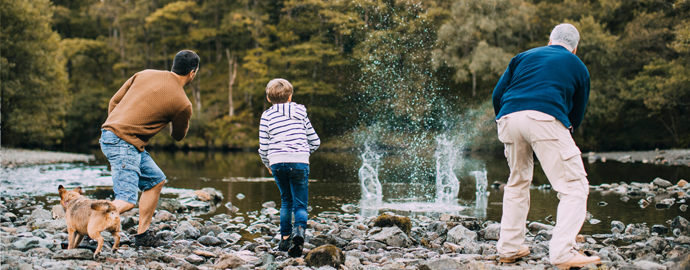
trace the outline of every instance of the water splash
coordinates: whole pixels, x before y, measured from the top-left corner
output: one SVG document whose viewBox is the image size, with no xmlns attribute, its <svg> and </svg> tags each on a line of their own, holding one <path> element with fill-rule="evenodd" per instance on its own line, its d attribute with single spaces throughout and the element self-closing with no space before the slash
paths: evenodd
<svg viewBox="0 0 690 270">
<path fill-rule="evenodd" d="M 382 199 L 382 187 L 378 177 L 378 172 L 380 160 L 380 155 L 374 152 L 368 144 L 367 144 L 363 153 L 361 156 L 363 162 L 362 166 L 359 170 L 359 176 L 362 192 L 362 200 L 376 202 L 380 203 Z"/>
<path fill-rule="evenodd" d="M 446 204 L 454 202 L 457 198 L 459 190 L 459 181 L 453 170 L 456 162 L 457 151 L 454 146 L 452 141 L 445 136 L 442 135 L 436 138 L 437 146 L 435 157 L 436 157 L 436 202 Z"/>
<path fill-rule="evenodd" d="M 486 190 L 487 190 L 487 173 L 485 169 L 481 171 L 472 171 L 471 174 L 473 174 L 475 178 L 476 182 L 476 192 L 477 196 L 487 196 L 488 194 Z"/>
</svg>

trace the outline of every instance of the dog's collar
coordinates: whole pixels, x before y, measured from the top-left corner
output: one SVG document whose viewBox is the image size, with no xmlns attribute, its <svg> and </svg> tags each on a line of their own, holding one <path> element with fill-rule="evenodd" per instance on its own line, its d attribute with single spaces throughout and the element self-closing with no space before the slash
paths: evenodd
<svg viewBox="0 0 690 270">
<path fill-rule="evenodd" d="M 63 208 L 64 206 L 66 208 L 69 202 L 69 200 L 65 200 L 63 204 Z"/>
</svg>

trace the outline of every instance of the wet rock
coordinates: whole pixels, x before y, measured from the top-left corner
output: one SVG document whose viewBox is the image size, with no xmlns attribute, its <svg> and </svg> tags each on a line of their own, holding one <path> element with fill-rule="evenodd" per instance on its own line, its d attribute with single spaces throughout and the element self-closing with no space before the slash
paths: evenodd
<svg viewBox="0 0 690 270">
<path fill-rule="evenodd" d="M 668 245 L 668 243 L 666 239 L 659 237 L 651 237 L 651 238 L 647 240 L 646 245 L 647 246 L 651 248 L 652 250 L 658 254 L 661 254 L 665 249 Z"/>
<path fill-rule="evenodd" d="M 275 202 L 273 201 L 269 201 L 262 204 L 263 209 L 264 208 L 275 208 L 277 206 Z"/>
<path fill-rule="evenodd" d="M 132 217 L 126 217 L 128 218 L 121 219 L 121 230 L 125 231 L 136 226 L 138 222 Z"/>
<path fill-rule="evenodd" d="M 194 265 L 199 265 L 205 262 L 205 259 L 195 254 L 193 254 L 184 258 L 186 261 Z"/>
<path fill-rule="evenodd" d="M 91 250 L 87 249 L 81 249 L 80 248 L 76 249 L 60 250 L 54 254 L 53 259 L 56 260 L 61 260 L 80 259 L 85 260 L 94 258 L 93 257 L 93 253 Z"/>
<path fill-rule="evenodd" d="M 658 187 L 663 188 L 669 187 L 673 185 L 671 182 L 658 177 L 652 181 L 652 185 L 653 184 Z"/>
<path fill-rule="evenodd" d="M 550 241 L 552 237 L 553 231 L 551 230 L 540 230 L 535 236 L 535 240 L 544 241 Z"/>
<path fill-rule="evenodd" d="M 685 180 L 681 179 L 677 184 L 677 186 L 682 188 L 686 186 L 684 185 L 686 185 L 689 183 Z"/>
<path fill-rule="evenodd" d="M 173 214 L 166 210 L 161 210 L 157 212 L 155 216 L 155 219 L 161 222 L 173 221 L 177 219 L 176 218 Z"/>
<path fill-rule="evenodd" d="M 236 196 L 237 199 L 241 200 L 245 198 L 246 196 L 244 194 L 240 193 L 239 192 Z"/>
<path fill-rule="evenodd" d="M 309 240 L 309 243 L 313 244 L 315 246 L 330 245 L 334 245 L 341 248 L 345 247 L 348 243 L 346 240 L 330 234 L 322 234 L 314 237 Z"/>
<path fill-rule="evenodd" d="M 448 242 L 444 242 L 446 243 L 443 243 L 443 249 L 444 253 L 460 253 L 463 249 L 463 247 L 459 245 Z"/>
<path fill-rule="evenodd" d="M 611 224 L 611 231 L 615 234 L 619 234 L 625 231 L 625 224 L 619 221 L 612 221 Z"/>
<path fill-rule="evenodd" d="M 200 234 L 200 231 L 187 221 L 182 221 L 177 227 L 175 231 L 176 234 L 179 234 L 184 235 L 185 238 L 191 239 L 195 239 L 199 238 Z"/>
<path fill-rule="evenodd" d="M 223 231 L 223 230 L 220 226 L 212 224 L 211 225 L 207 225 L 199 229 L 201 235 L 207 235 L 211 232 L 213 232 L 214 235 L 218 235 L 222 233 Z"/>
<path fill-rule="evenodd" d="M 399 228 L 396 226 L 394 227 L 390 227 L 384 228 L 378 233 L 369 236 L 369 239 L 385 243 L 391 246 L 400 247 L 409 247 L 413 243 L 411 239 Z"/>
<path fill-rule="evenodd" d="M 657 224 L 652 226 L 651 231 L 652 233 L 656 233 L 660 235 L 664 235 L 668 233 L 669 231 L 667 227 L 663 225 Z"/>
<path fill-rule="evenodd" d="M 198 238 L 198 242 L 204 245 L 209 246 L 218 246 L 222 243 L 220 239 L 216 237 L 212 236 L 205 235 Z"/>
<path fill-rule="evenodd" d="M 42 209 L 43 208 L 38 208 L 34 210 L 33 210 L 27 221 L 30 225 L 33 221 L 40 220 L 51 220 L 52 218 L 52 214 L 50 211 Z"/>
<path fill-rule="evenodd" d="M 666 198 L 668 199 L 664 199 L 656 203 L 655 207 L 658 209 L 664 209 L 669 208 L 675 203 L 675 199 L 673 198 Z"/>
<path fill-rule="evenodd" d="M 499 239 L 500 229 L 500 223 L 494 223 L 479 231 L 479 234 L 483 239 L 488 240 L 497 240 Z"/>
<path fill-rule="evenodd" d="M 649 206 L 651 204 L 647 201 L 648 200 L 642 199 L 637 203 L 641 206 L 640 207 L 644 209 L 645 208 Z"/>
<path fill-rule="evenodd" d="M 26 251 L 40 246 L 40 242 L 41 238 L 35 237 L 31 237 L 27 238 L 20 238 L 19 240 L 13 241 L 9 247 L 10 249 L 22 251 Z"/>
<path fill-rule="evenodd" d="M 411 221 L 409 217 L 401 216 L 397 216 L 386 214 L 384 213 L 375 219 L 373 226 L 378 227 L 387 227 L 396 226 L 402 230 L 405 234 L 409 234 L 411 229 Z"/>
<path fill-rule="evenodd" d="M 222 233 L 218 235 L 219 238 L 224 240 L 231 244 L 231 245 L 236 243 L 241 239 L 241 235 L 237 233 L 232 233 L 230 234 L 226 233 Z"/>
<path fill-rule="evenodd" d="M 462 245 L 466 245 L 476 241 L 477 237 L 477 233 L 468 229 L 461 225 L 459 225 L 454 227 L 448 231 L 446 241 L 457 244 Z"/>
<path fill-rule="evenodd" d="M 674 218 L 671 224 L 671 229 L 673 230 L 678 229 L 681 235 L 690 236 L 690 222 L 686 219 L 680 216 L 676 216 L 678 217 Z"/>
<path fill-rule="evenodd" d="M 548 231 L 553 230 L 554 226 L 538 222 L 532 222 L 528 225 L 528 229 L 533 233 L 536 233 L 542 230 L 546 230 Z"/>
<path fill-rule="evenodd" d="M 679 207 L 680 210 L 684 212 L 687 211 L 688 207 L 688 205 L 684 205 L 686 204 L 682 205 Z"/>
<path fill-rule="evenodd" d="M 310 251 L 305 258 L 305 262 L 306 262 L 308 266 L 315 267 L 327 266 L 336 267 L 340 265 L 345 263 L 345 256 L 342 251 L 342 250 L 332 245 L 325 245 L 316 248 Z"/>
<path fill-rule="evenodd" d="M 648 227 L 643 223 L 640 223 L 636 224 L 628 224 L 626 227 L 625 232 L 626 234 L 635 235 L 648 235 L 650 232 Z"/>
<path fill-rule="evenodd" d="M 171 213 L 181 213 L 185 211 L 186 209 L 178 200 L 171 198 L 160 198 L 157 206 L 156 210 L 165 210 Z"/>
<path fill-rule="evenodd" d="M 433 232 L 440 236 L 441 236 L 445 235 L 448 231 L 448 224 L 447 222 L 439 221 L 433 221 L 427 226 L 427 230 L 431 232 Z"/>
</svg>

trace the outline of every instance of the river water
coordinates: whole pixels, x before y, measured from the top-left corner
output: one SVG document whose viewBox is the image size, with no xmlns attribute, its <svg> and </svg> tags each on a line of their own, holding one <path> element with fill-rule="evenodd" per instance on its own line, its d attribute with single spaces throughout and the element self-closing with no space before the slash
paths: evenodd
<svg viewBox="0 0 690 270">
<path fill-rule="evenodd" d="M 499 180 L 505 182 L 509 174 L 507 163 L 501 155 L 485 154 L 464 154 L 455 170 L 456 175 L 460 182 L 457 204 L 447 208 L 434 206 L 435 184 L 433 161 L 420 162 L 420 168 L 407 168 L 400 159 L 410 158 L 387 154 L 381 161 L 379 175 L 383 192 L 384 209 L 358 213 L 371 215 L 391 209 L 400 214 L 437 216 L 446 213 L 476 216 L 483 220 L 500 221 L 502 209 L 502 191 L 489 187 L 489 196 L 484 200 L 477 200 L 474 176 L 470 173 L 478 169 L 485 170 L 489 185 Z M 240 209 L 240 215 L 259 210 L 264 202 L 273 201 L 280 206 L 280 196 L 277 186 L 255 152 L 218 152 L 150 151 L 151 155 L 168 177 L 164 197 L 173 197 L 182 190 L 194 190 L 206 187 L 212 187 L 222 192 L 225 198 L 214 211 L 200 216 L 204 218 L 221 213 L 232 213 L 223 205 L 229 201 Z M 7 193 L 14 191 L 36 195 L 36 199 L 49 205 L 57 204 L 57 185 L 90 187 L 88 193 L 95 197 L 112 199 L 112 192 L 102 191 L 94 187 L 111 185 L 106 159 L 97 152 L 96 164 L 76 164 L 45 165 L 3 170 L 0 192 Z M 310 217 L 325 211 L 337 211 L 342 213 L 341 207 L 346 204 L 360 205 L 361 190 L 358 172 L 362 162 L 358 153 L 321 151 L 311 156 L 309 193 Z M 587 234 L 610 233 L 610 221 L 619 220 L 626 224 L 646 222 L 650 228 L 654 224 L 670 225 L 666 222 L 677 216 L 690 217 L 690 213 L 680 211 L 678 202 L 668 209 L 656 209 L 654 205 L 642 209 L 638 204 L 639 198 L 633 197 L 627 202 L 621 200 L 621 195 L 613 193 L 604 193 L 591 189 L 587 209 L 600 224 L 586 222 L 581 232 Z M 676 183 L 681 179 L 690 180 L 690 167 L 600 161 L 590 164 L 585 162 L 590 185 L 639 182 L 648 183 L 659 177 Z M 531 209 L 527 220 L 548 223 L 547 216 L 555 218 L 558 201 L 555 192 L 549 189 L 537 188 L 549 183 L 536 161 L 531 201 Z M 477 209 L 477 203 L 487 205 Z M 240 193 L 244 195 L 243 199 L 237 198 Z"/>
</svg>

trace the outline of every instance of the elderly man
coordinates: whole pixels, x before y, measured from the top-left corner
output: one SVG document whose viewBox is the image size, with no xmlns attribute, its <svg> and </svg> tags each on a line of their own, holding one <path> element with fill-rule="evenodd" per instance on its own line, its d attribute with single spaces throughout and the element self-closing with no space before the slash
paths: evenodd
<svg viewBox="0 0 690 270">
<path fill-rule="evenodd" d="M 533 152 L 537 156 L 552 186 L 558 193 L 559 203 L 557 213 L 557 221 L 550 244 L 550 262 L 562 269 L 601 263 L 599 257 L 588 257 L 576 251 L 576 237 L 583 224 L 586 214 L 586 203 L 589 190 L 581 153 L 571 136 L 573 129 L 581 125 L 590 91 L 590 78 L 587 68 L 575 54 L 579 40 L 579 33 L 572 24 L 560 24 L 553 29 L 548 46 L 536 48 L 519 54 L 512 59 L 493 92 L 493 101 L 498 129 L 499 140 L 504 143 L 505 153 L 511 173 L 504 191 L 500 238 L 497 247 L 501 262 L 510 263 L 529 254 L 529 247 L 523 246 L 526 230 L 525 224 L 530 204 L 530 185 L 533 175 Z"/>
</svg>

